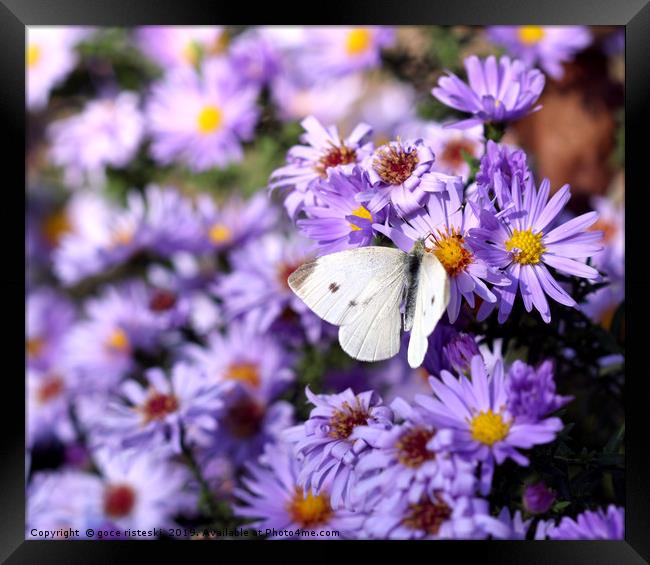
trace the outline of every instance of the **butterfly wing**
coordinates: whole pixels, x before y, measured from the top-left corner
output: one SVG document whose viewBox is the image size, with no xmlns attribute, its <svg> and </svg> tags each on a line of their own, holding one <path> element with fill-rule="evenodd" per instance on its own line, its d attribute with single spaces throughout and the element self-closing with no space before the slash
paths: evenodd
<svg viewBox="0 0 650 565">
<path fill-rule="evenodd" d="M 404 252 L 394 248 L 370 246 L 325 255 L 311 262 L 305 263 L 289 276 L 288 283 L 293 292 L 312 310 L 325 321 L 339 326 L 350 322 L 360 311 L 360 295 L 372 284 L 375 289 L 381 281 L 396 273 L 402 274 L 407 256 Z"/>
<path fill-rule="evenodd" d="M 378 361 L 390 358 L 397 354 L 400 348 L 401 321 L 400 304 L 402 300 L 405 284 L 405 271 L 403 266 L 388 273 L 368 285 L 358 299 L 361 305 L 359 313 L 348 323 L 342 326 L 339 331 L 339 341 L 343 350 L 352 357 L 364 361 Z"/>
<path fill-rule="evenodd" d="M 433 254 L 424 252 L 418 275 L 418 281 L 415 300 L 415 308 L 413 314 L 411 332 L 408 349 L 408 364 L 413 368 L 419 367 L 422 363 L 428 347 L 428 337 L 432 332 L 446 309 L 449 302 L 450 291 L 449 284 L 449 278 L 446 271 L 438 259 Z"/>
</svg>

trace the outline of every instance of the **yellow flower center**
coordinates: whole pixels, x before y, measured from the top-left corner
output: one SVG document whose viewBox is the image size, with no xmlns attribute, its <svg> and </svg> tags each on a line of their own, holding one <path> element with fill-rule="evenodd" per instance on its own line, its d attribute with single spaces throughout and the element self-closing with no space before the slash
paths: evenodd
<svg viewBox="0 0 650 565">
<path fill-rule="evenodd" d="M 128 337 L 126 333 L 120 328 L 116 328 L 109 335 L 106 343 L 109 348 L 118 351 L 127 351 L 130 345 Z"/>
<path fill-rule="evenodd" d="M 314 495 L 310 493 L 305 496 L 302 488 L 296 487 L 293 498 L 288 506 L 288 511 L 294 522 L 298 524 L 303 528 L 312 528 L 327 523 L 333 513 L 330 504 L 328 496 L 322 493 L 318 495 Z"/>
<path fill-rule="evenodd" d="M 353 210 L 351 214 L 360 218 L 364 218 L 371 221 L 373 220 L 371 213 L 362 205 L 357 208 Z M 361 230 L 361 228 L 351 223 L 349 223 L 351 230 L 356 231 Z"/>
<path fill-rule="evenodd" d="M 545 33 L 543 28 L 539 26 L 521 26 L 518 31 L 518 35 L 521 42 L 527 45 L 532 45 L 538 43 L 543 37 Z"/>
<path fill-rule="evenodd" d="M 219 244 L 224 243 L 230 241 L 232 234 L 231 229 L 226 226 L 222 224 L 214 224 L 209 231 L 209 239 L 215 244 Z"/>
<path fill-rule="evenodd" d="M 234 363 L 229 366 L 226 374 L 226 378 L 232 380 L 247 384 L 254 388 L 258 388 L 260 384 L 260 378 L 258 365 L 254 363 L 243 362 L 241 363 Z"/>
<path fill-rule="evenodd" d="M 197 122 L 198 128 L 200 133 L 205 134 L 213 133 L 218 130 L 222 123 L 223 116 L 221 110 L 215 106 L 209 105 L 203 108 L 198 115 Z"/>
<path fill-rule="evenodd" d="M 447 230 L 443 232 L 439 230 L 437 234 L 430 234 L 435 244 L 430 250 L 437 258 L 450 276 L 455 276 L 466 269 L 471 263 L 473 259 L 473 255 L 464 245 L 464 238 L 456 228 L 452 228 L 451 231 Z"/>
<path fill-rule="evenodd" d="M 33 44 L 27 46 L 26 60 L 28 68 L 34 68 L 39 63 L 41 59 L 42 53 L 40 46 Z"/>
<path fill-rule="evenodd" d="M 38 337 L 37 337 L 26 340 L 26 351 L 29 358 L 35 358 L 39 356 L 43 349 L 45 345 L 45 340 Z"/>
<path fill-rule="evenodd" d="M 495 413 L 490 409 L 486 412 L 481 412 L 472 418 L 470 425 L 471 437 L 476 441 L 491 446 L 497 442 L 502 440 L 508 435 L 510 427 L 510 423 L 505 422 L 501 414 Z"/>
<path fill-rule="evenodd" d="M 505 246 L 507 251 L 513 251 L 513 260 L 522 265 L 536 264 L 540 262 L 540 258 L 546 249 L 542 243 L 543 231 L 536 234 L 529 228 L 525 230 L 513 230 L 512 236 L 506 241 Z"/>
<path fill-rule="evenodd" d="M 371 46 L 372 40 L 372 33 L 369 29 L 359 28 L 353 30 L 348 33 L 346 41 L 346 52 L 350 55 L 358 55 L 366 51 Z"/>
</svg>

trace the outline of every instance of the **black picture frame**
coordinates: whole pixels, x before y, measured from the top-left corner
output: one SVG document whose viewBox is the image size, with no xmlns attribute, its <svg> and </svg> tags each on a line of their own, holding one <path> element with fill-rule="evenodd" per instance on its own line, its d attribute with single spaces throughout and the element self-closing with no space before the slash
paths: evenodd
<svg viewBox="0 0 650 565">
<path fill-rule="evenodd" d="M 5 145 L 2 153 L 5 173 L 3 197 L 8 204 L 1 226 L 3 247 L 2 277 L 5 361 L 12 360 L 2 378 L 3 417 L 6 421 L 2 429 L 2 500 L 0 504 L 0 558 L 9 563 L 115 563 L 141 552 L 151 560 L 164 551 L 166 558 L 192 559 L 188 552 L 206 551 L 210 559 L 224 559 L 223 550 L 238 556 L 243 546 L 192 544 L 147 544 L 135 541 L 100 543 L 88 541 L 53 542 L 25 540 L 25 466 L 24 427 L 15 425 L 24 413 L 24 382 L 19 375 L 24 367 L 11 370 L 14 355 L 19 360 L 23 345 L 17 328 L 24 328 L 24 303 L 18 294 L 24 285 L 25 261 L 24 248 L 14 244 L 25 221 L 8 207 L 20 198 L 17 185 L 25 185 L 24 156 L 26 119 L 25 108 L 25 27 L 38 25 L 237 24 L 249 19 L 259 24 L 344 24 L 359 23 L 416 25 L 435 24 L 556 24 L 623 25 L 626 33 L 626 108 L 625 112 L 627 251 L 626 309 L 627 372 L 626 387 L 626 541 L 596 542 L 447 542 L 423 547 L 427 559 L 468 559 L 470 554 L 495 563 L 605 564 L 650 564 L 650 420 L 647 415 L 649 372 L 641 365 L 649 318 L 650 274 L 648 267 L 643 197 L 650 189 L 645 179 L 650 97 L 650 4 L 649 0 L 547 0 L 540 2 L 516 0 L 459 0 L 455 2 L 426 3 L 415 0 L 346 2 L 331 0 L 322 5 L 295 4 L 281 12 L 277 4 L 238 6 L 203 0 L 15 0 L 0 0 L 0 107 Z M 303 558 L 311 559 L 315 552 L 302 546 L 248 542 L 267 553 L 279 551 L 278 559 L 291 547 L 298 548 Z M 412 547 L 380 541 L 382 551 L 389 548 L 403 558 L 410 558 Z M 343 547 L 337 544 L 321 547 L 319 554 Z"/>
</svg>

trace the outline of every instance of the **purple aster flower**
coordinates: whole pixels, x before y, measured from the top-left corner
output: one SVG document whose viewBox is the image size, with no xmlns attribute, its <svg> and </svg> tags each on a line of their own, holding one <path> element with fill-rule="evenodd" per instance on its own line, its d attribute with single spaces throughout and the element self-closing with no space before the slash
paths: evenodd
<svg viewBox="0 0 650 565">
<path fill-rule="evenodd" d="M 523 494 L 523 504 L 526 511 L 532 514 L 543 514 L 549 511 L 556 499 L 555 492 L 548 488 L 546 484 L 542 481 L 540 481 L 535 483 L 527 485 Z"/>
<path fill-rule="evenodd" d="M 165 70 L 180 67 L 193 67 L 197 65 L 203 56 L 209 56 L 219 54 L 224 50 L 226 37 L 223 27 L 217 26 L 143 26 L 136 29 L 135 34 L 136 43 L 143 53 L 154 61 Z"/>
<path fill-rule="evenodd" d="M 363 523 L 364 515 L 346 510 L 333 508 L 327 491 L 322 491 L 318 494 L 307 492 L 298 484 L 299 464 L 288 446 L 282 443 L 266 445 L 264 452 L 257 463 L 247 465 L 248 475 L 242 479 L 244 488 L 238 488 L 235 493 L 240 502 L 235 507 L 235 514 L 240 517 L 255 519 L 249 526 L 261 530 L 272 539 L 284 537 L 301 537 L 295 530 L 305 530 L 317 536 L 321 532 L 337 530 L 344 539 L 356 537 Z"/>
<path fill-rule="evenodd" d="M 519 450 L 551 442 L 563 426 L 559 417 L 534 420 L 511 413 L 508 407 L 508 385 L 501 362 L 497 363 L 493 371 L 489 375 L 481 356 L 476 356 L 472 359 L 471 380 L 464 376 L 457 379 L 449 372 L 443 370 L 439 379 L 432 376 L 429 380 L 435 396 L 418 395 L 414 401 L 424 408 L 431 423 L 437 427 L 438 431 L 431 441 L 433 449 L 449 450 L 481 462 L 481 493 L 488 494 L 495 464 L 500 464 L 509 457 L 524 467 L 530 462 Z"/>
<path fill-rule="evenodd" d="M 556 79 L 562 78 L 564 72 L 562 64 L 571 61 L 575 54 L 588 46 L 593 39 L 587 26 L 491 26 L 486 29 L 490 40 L 505 47 L 511 55 L 520 59 L 526 64 L 530 66 L 538 65 L 548 74 Z"/>
<path fill-rule="evenodd" d="M 317 242 L 319 254 L 325 254 L 346 249 L 371 245 L 375 235 L 372 224 L 383 222 L 384 215 L 381 210 L 360 204 L 358 196 L 371 189 L 361 168 L 356 167 L 351 174 L 345 174 L 339 169 L 330 169 L 327 181 L 319 181 L 312 188 L 316 202 L 310 205 L 306 204 L 303 209 L 308 217 L 297 220 L 297 225 L 305 236 Z"/>
<path fill-rule="evenodd" d="M 456 496 L 462 494 L 470 495 L 475 492 L 477 482 L 474 476 L 475 465 L 456 456 L 443 452 L 436 452 L 429 448 L 430 442 L 437 432 L 436 428 L 428 422 L 420 408 L 413 407 L 401 398 L 397 398 L 390 405 L 395 415 L 404 422 L 385 429 L 369 427 L 360 428 L 357 433 L 358 437 L 365 439 L 373 449 L 362 453 L 356 466 L 356 472 L 360 480 L 355 487 L 355 497 L 365 501 L 365 507 L 372 508 L 379 500 L 390 499 L 397 505 L 402 498 L 407 498 L 410 504 L 417 504 L 423 495 L 433 496 L 435 491 L 444 490 Z"/>
<path fill-rule="evenodd" d="M 489 514 L 489 507 L 487 501 L 476 497 L 464 496 L 455 497 L 444 491 L 436 491 L 431 495 L 423 495 L 417 503 L 410 502 L 407 497 L 400 497 L 395 503 L 387 498 L 379 503 L 364 524 L 364 529 L 372 538 L 379 539 L 485 539 L 490 534 L 500 537 L 505 537 L 508 530 L 507 526 Z"/>
<path fill-rule="evenodd" d="M 241 142 L 248 140 L 252 137 L 258 113 L 255 104 L 258 89 L 241 85 L 230 62 L 220 59 L 213 59 L 205 62 L 201 68 L 201 74 L 190 69 L 183 68 L 175 70 L 154 86 L 146 110 L 152 141 L 151 152 L 157 163 L 166 164 L 178 161 L 187 165 L 194 173 L 214 167 L 222 168 L 232 162 L 241 160 L 243 156 Z"/>
<path fill-rule="evenodd" d="M 55 122 L 49 127 L 50 153 L 52 163 L 65 169 L 65 182 L 74 187 L 88 186 L 99 187 L 104 183 L 106 167 L 121 168 L 128 164 L 137 152 L 144 133 L 144 119 L 139 110 L 139 98 L 134 92 L 122 91 L 116 97 L 93 100 L 87 103 L 81 113 Z"/>
<path fill-rule="evenodd" d="M 548 537 L 555 540 L 624 540 L 624 509 L 610 504 L 606 510 L 586 511 L 579 515 L 574 519 L 564 517 L 557 526 L 549 528 Z"/>
<path fill-rule="evenodd" d="M 68 299 L 52 288 L 42 287 L 29 293 L 26 298 L 26 331 L 25 342 L 27 362 L 27 366 L 32 369 L 45 370 L 56 367 L 59 363 L 61 343 L 66 333 L 72 326 L 76 317 L 75 309 Z"/>
<path fill-rule="evenodd" d="M 308 194 L 310 187 L 320 179 L 326 179 L 330 169 L 335 167 L 346 173 L 351 173 L 354 167 L 370 154 L 373 145 L 367 141 L 371 131 L 370 126 L 363 124 L 357 125 L 350 135 L 343 139 L 335 126 L 324 127 L 315 117 L 311 116 L 300 122 L 306 132 L 301 137 L 302 145 L 296 145 L 289 150 L 287 156 L 287 165 L 275 170 L 271 176 L 269 188 L 283 188 L 288 190 L 285 200 L 285 206 L 291 218 L 295 218 L 306 202 L 313 203 L 313 195 Z"/>
<path fill-rule="evenodd" d="M 478 159 L 484 154 L 484 140 L 482 124 L 462 130 L 449 128 L 444 123 L 412 121 L 398 128 L 398 133 L 404 137 L 413 138 L 422 138 L 427 145 L 431 148 L 436 157 L 432 170 L 451 175 L 462 177 L 465 182 L 468 178 L 470 173 L 470 167 L 466 160 L 465 155 Z"/>
<path fill-rule="evenodd" d="M 457 110 L 473 114 L 472 118 L 454 124 L 454 127 L 463 129 L 480 123 L 513 121 L 519 119 L 532 112 L 539 110 L 542 106 L 534 106 L 544 87 L 545 76 L 538 69 L 527 69 L 524 63 L 518 60 L 511 61 L 509 57 L 503 56 L 498 61 L 493 55 L 482 61 L 474 55 L 464 59 L 465 67 L 467 71 L 469 86 L 452 73 L 440 78 L 432 93 L 439 101 Z"/>
<path fill-rule="evenodd" d="M 537 369 L 517 359 L 509 368 L 506 380 L 506 384 L 509 412 L 514 416 L 522 420 L 536 421 L 557 410 L 572 400 L 570 396 L 565 397 L 556 394 L 556 388 L 554 379 L 553 364 L 550 360 L 543 362 Z"/>
<path fill-rule="evenodd" d="M 302 47 L 303 51 L 298 62 L 304 76 L 311 77 L 317 82 L 365 69 L 376 67 L 381 63 L 381 49 L 391 44 L 394 39 L 394 33 L 392 29 L 383 27 L 363 27 L 355 28 L 335 26 L 310 28 L 306 38 L 306 42 Z"/>
<path fill-rule="evenodd" d="M 191 480 L 190 474 L 185 467 L 167 459 L 165 452 L 159 452 L 155 450 L 136 454 L 126 452 L 117 455 L 109 452 L 96 453 L 95 458 L 103 477 L 102 510 L 105 517 L 118 527 L 146 529 L 156 527 L 175 526 L 173 517 L 181 513 L 192 513 L 196 507 L 196 495 L 187 488 Z M 128 496 L 129 490 L 133 496 Z"/>
<path fill-rule="evenodd" d="M 367 427 L 385 429 L 391 426 L 393 414 L 391 410 L 382 404 L 381 399 L 374 391 L 368 391 L 355 395 L 350 388 L 338 394 L 326 395 L 315 395 L 307 387 L 306 396 L 314 406 L 307 421 L 289 429 L 282 435 L 286 440 L 294 444 L 295 453 L 304 461 L 298 477 L 299 484 L 303 485 L 306 492 L 310 490 L 316 495 L 324 491 L 330 493 L 332 508 L 351 507 L 354 503 L 354 489 L 357 479 L 355 468 L 361 454 L 371 447 L 359 434 L 360 428 Z"/>
<path fill-rule="evenodd" d="M 564 184 L 549 201 L 550 183 L 546 178 L 541 184 L 538 191 L 531 176 L 524 186 L 523 193 L 517 177 L 513 178 L 511 191 L 506 190 L 498 173 L 495 177 L 496 192 L 508 195 L 501 200 L 509 208 L 500 214 L 486 210 L 482 211 L 480 227 L 470 230 L 469 244 L 473 251 L 488 264 L 505 270 L 511 281 L 509 285 L 494 290 L 499 298 L 499 323 L 503 323 L 512 309 L 517 290 L 520 290 L 526 311 L 530 312 L 533 306 L 539 311 L 545 322 L 550 322 L 550 309 L 545 295 L 566 306 L 577 307 L 576 303 L 557 283 L 547 268 L 549 266 L 564 274 L 595 280 L 599 278 L 598 271 L 584 263 L 585 259 L 601 250 L 601 231 L 586 231 L 599 218 L 596 212 L 586 213 L 548 231 L 549 227 L 570 199 L 570 187 Z M 484 318 L 494 309 L 495 303 L 484 302 L 479 311 L 479 320 Z"/>
<path fill-rule="evenodd" d="M 76 27 L 57 27 L 31 26 L 27 31 L 26 62 L 27 71 L 26 80 L 27 105 L 30 110 L 39 110 L 47 104 L 51 90 L 62 82 L 77 64 L 78 57 L 74 49 L 77 43 L 86 38 L 90 30 L 86 28 Z"/>
<path fill-rule="evenodd" d="M 105 414 L 98 422 L 95 438 L 98 446 L 105 445 L 122 449 L 136 448 L 140 450 L 164 446 L 179 454 L 182 449 L 181 441 L 185 441 L 189 444 L 207 445 L 217 427 L 217 418 L 224 405 L 226 386 L 210 378 L 207 374 L 185 363 L 179 363 L 172 368 L 170 378 L 159 368 L 148 369 L 144 374 L 145 386 L 129 379 L 120 386 L 119 395 L 111 401 Z"/>
<path fill-rule="evenodd" d="M 480 168 L 476 175 L 476 183 L 487 190 L 495 190 L 493 180 L 497 172 L 501 174 L 502 179 L 506 186 L 511 186 L 513 177 L 517 177 L 518 181 L 522 184 L 525 182 L 530 174 L 527 164 L 527 158 L 526 154 L 523 150 L 512 148 L 504 144 L 498 144 L 488 139 L 485 153 L 480 161 Z"/>
<path fill-rule="evenodd" d="M 278 218 L 277 209 L 271 205 L 270 201 L 266 194 L 258 193 L 247 201 L 236 195 L 231 196 L 222 206 L 217 205 L 212 197 L 202 194 L 197 201 L 197 212 L 204 236 L 206 250 L 216 250 L 221 251 L 243 245 L 247 242 L 260 236 L 276 225 Z"/>
<path fill-rule="evenodd" d="M 323 331 L 324 324 L 290 289 L 287 282 L 288 276 L 299 266 L 311 258 L 306 240 L 295 238 L 288 239 L 276 233 L 271 233 L 232 252 L 230 257 L 233 271 L 221 278 L 215 286 L 214 292 L 223 302 L 224 312 L 227 319 L 244 318 L 263 333 L 270 328 L 291 332 L 292 328 L 302 328 L 308 339 L 312 342 L 319 340 Z"/>
<path fill-rule="evenodd" d="M 447 177 L 437 172 L 426 176 L 423 180 L 427 190 L 439 190 L 430 196 L 424 208 L 404 221 L 389 221 L 389 225 L 373 225 L 375 230 L 385 234 L 403 251 L 409 252 L 416 241 L 423 240 L 426 250 L 435 254 L 450 276 L 450 299 L 447 311 L 450 323 L 454 323 L 458 317 L 463 297 L 471 308 L 475 306 L 475 294 L 488 303 L 496 303 L 497 298 L 485 283 L 500 284 L 507 284 L 508 280 L 496 270 L 492 268 L 465 243 L 470 229 L 478 225 L 478 219 L 472 206 L 463 205 L 463 185 L 460 177 Z"/>
<path fill-rule="evenodd" d="M 391 204 L 392 208 L 400 215 L 408 215 L 418 210 L 426 195 L 423 176 L 431 171 L 435 157 L 431 148 L 420 139 L 408 142 L 394 141 L 380 147 L 363 163 L 368 175 L 368 180 L 372 188 L 366 195 L 368 208 L 379 210 Z"/>
</svg>

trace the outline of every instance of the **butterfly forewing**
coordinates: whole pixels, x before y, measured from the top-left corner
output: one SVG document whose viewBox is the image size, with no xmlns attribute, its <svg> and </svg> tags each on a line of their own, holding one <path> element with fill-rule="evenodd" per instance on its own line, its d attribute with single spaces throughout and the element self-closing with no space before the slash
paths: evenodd
<svg viewBox="0 0 650 565">
<path fill-rule="evenodd" d="M 363 300 L 368 301 L 370 291 L 374 295 L 383 293 L 381 285 L 388 279 L 398 276 L 403 280 L 407 254 L 395 248 L 369 246 L 335 253 L 323 256 L 300 267 L 289 276 L 288 283 L 291 289 L 320 317 L 326 321 L 339 326 L 349 323 L 364 310 L 368 308 L 369 302 L 364 306 L 360 297 L 365 292 Z"/>
</svg>

